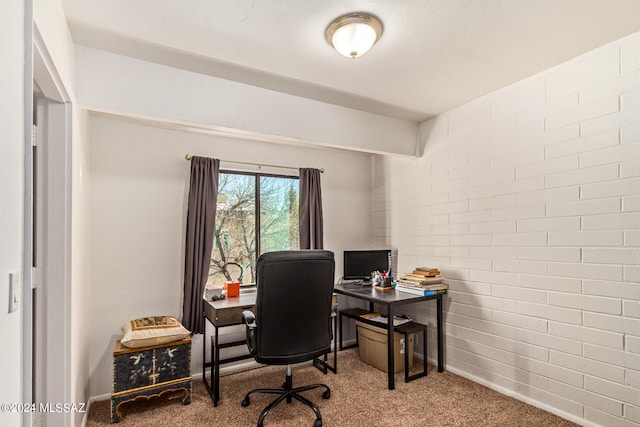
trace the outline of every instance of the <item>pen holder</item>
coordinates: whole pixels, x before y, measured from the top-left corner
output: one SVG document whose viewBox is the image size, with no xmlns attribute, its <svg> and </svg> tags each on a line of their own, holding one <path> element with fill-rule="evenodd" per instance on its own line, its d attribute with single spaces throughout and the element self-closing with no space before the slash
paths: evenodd
<svg viewBox="0 0 640 427">
<path fill-rule="evenodd" d="M 384 280 L 384 287 L 386 287 L 387 288 L 392 286 L 392 278 L 390 277 L 385 277 Z"/>
</svg>

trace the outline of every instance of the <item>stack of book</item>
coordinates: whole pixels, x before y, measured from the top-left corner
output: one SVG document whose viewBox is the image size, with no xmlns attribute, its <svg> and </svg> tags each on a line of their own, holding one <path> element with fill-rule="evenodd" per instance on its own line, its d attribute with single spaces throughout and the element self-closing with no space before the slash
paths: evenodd
<svg viewBox="0 0 640 427">
<path fill-rule="evenodd" d="M 397 279 L 396 288 L 398 291 L 427 296 L 442 293 L 447 293 L 448 289 L 448 285 L 444 281 L 444 277 L 442 276 L 437 268 L 418 267 L 413 270 L 412 273 L 403 274 Z"/>
</svg>

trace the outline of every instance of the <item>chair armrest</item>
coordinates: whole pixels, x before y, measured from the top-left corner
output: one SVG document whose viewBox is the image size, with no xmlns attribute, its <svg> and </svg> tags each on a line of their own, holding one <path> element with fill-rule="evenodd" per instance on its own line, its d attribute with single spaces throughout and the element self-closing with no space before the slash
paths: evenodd
<svg viewBox="0 0 640 427">
<path fill-rule="evenodd" d="M 253 328 L 257 327 L 257 325 L 255 321 L 255 315 L 252 311 L 246 310 L 242 312 L 242 318 L 247 327 Z"/>
<path fill-rule="evenodd" d="M 246 326 L 246 337 L 247 345 L 249 349 L 251 356 L 255 355 L 256 349 L 255 334 L 258 326 L 256 322 L 255 315 L 252 311 L 247 310 L 242 312 L 242 317 L 244 322 Z"/>
</svg>

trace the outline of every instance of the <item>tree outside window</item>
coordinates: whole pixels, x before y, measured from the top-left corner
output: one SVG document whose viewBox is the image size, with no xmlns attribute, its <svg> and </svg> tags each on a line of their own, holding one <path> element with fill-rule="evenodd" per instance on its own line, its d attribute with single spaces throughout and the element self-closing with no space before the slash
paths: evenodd
<svg viewBox="0 0 640 427">
<path fill-rule="evenodd" d="M 232 172 L 220 172 L 214 242 L 208 284 L 222 284 L 226 281 L 237 280 L 244 284 L 255 282 L 255 269 L 257 256 L 262 253 L 279 250 L 299 249 L 298 207 L 299 203 L 299 178 L 290 177 Z"/>
</svg>

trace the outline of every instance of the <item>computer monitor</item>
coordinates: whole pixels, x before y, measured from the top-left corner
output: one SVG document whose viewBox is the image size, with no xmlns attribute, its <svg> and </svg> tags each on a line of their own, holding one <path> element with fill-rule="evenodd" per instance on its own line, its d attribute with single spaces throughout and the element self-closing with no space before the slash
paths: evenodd
<svg viewBox="0 0 640 427">
<path fill-rule="evenodd" d="M 371 271 L 387 271 L 390 273 L 392 257 L 391 250 L 354 250 L 344 251 L 343 279 L 348 280 L 370 280 Z"/>
</svg>

